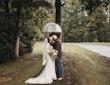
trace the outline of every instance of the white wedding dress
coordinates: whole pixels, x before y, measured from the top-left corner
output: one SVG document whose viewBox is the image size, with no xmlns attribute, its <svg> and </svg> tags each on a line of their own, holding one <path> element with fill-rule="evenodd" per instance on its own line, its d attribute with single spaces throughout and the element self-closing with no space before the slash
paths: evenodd
<svg viewBox="0 0 110 85">
<path fill-rule="evenodd" d="M 50 54 L 48 54 L 51 49 L 52 49 L 50 44 L 48 43 L 46 43 L 46 47 L 44 48 L 46 48 L 45 59 L 47 61 L 45 65 L 45 67 L 38 77 L 32 78 L 27 79 L 25 82 L 25 83 L 30 84 L 51 84 L 53 81 L 54 80 L 56 79 L 55 64 L 55 60 L 54 62 L 51 58 L 52 57 L 48 55 Z"/>
</svg>

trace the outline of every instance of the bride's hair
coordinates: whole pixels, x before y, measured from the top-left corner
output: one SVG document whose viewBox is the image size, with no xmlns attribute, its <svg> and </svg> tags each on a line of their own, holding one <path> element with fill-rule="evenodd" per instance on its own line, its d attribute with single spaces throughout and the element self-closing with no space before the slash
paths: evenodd
<svg viewBox="0 0 110 85">
<path fill-rule="evenodd" d="M 50 40 L 56 41 L 51 37 L 50 35 L 47 39 L 50 44 L 51 44 Z"/>
<path fill-rule="evenodd" d="M 50 35 L 47 39 L 50 44 L 50 37 L 51 39 Z"/>
</svg>

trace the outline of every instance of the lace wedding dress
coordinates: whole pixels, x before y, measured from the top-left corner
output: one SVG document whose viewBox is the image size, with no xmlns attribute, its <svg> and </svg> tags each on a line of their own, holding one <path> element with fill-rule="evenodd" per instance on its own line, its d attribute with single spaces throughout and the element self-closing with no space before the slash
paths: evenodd
<svg viewBox="0 0 110 85">
<path fill-rule="evenodd" d="M 55 60 L 54 62 L 51 58 L 51 56 L 49 56 L 49 51 L 51 51 L 51 49 L 52 49 L 50 44 L 48 43 L 46 43 L 46 50 L 45 55 L 46 57 L 45 58 L 47 62 L 46 61 L 45 67 L 38 77 L 32 78 L 27 79 L 25 82 L 25 83 L 30 84 L 51 84 L 53 81 L 54 80 L 56 79 L 55 64 Z"/>
</svg>

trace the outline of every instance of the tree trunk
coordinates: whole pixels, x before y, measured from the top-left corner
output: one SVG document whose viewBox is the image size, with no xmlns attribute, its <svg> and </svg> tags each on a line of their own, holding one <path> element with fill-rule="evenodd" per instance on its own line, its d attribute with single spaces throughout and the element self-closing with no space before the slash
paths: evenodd
<svg viewBox="0 0 110 85">
<path fill-rule="evenodd" d="M 20 38 L 17 34 L 15 44 L 14 55 L 14 59 L 18 59 L 19 55 L 19 46 Z"/>
<path fill-rule="evenodd" d="M 21 24 L 21 16 L 22 4 L 22 0 L 20 0 L 18 4 L 17 11 L 17 15 L 16 28 L 17 28 L 16 31 L 15 37 L 14 50 L 14 60 L 18 59 L 19 55 L 19 48 L 20 38 Z"/>
<path fill-rule="evenodd" d="M 7 15 L 8 13 L 9 15 L 9 1 L 8 0 L 4 0 L 5 7 Z"/>
<path fill-rule="evenodd" d="M 56 13 L 55 18 L 55 22 L 60 25 L 61 21 L 61 1 L 59 0 L 55 0 Z"/>
</svg>

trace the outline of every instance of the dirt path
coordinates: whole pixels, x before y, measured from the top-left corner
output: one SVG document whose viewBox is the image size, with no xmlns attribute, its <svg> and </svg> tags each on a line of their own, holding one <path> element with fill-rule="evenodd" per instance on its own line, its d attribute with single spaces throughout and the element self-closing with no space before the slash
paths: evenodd
<svg viewBox="0 0 110 85">
<path fill-rule="evenodd" d="M 76 66 L 73 60 L 72 62 L 68 56 L 65 57 L 63 57 L 63 61 L 64 73 L 64 79 L 60 81 L 54 80 L 52 84 L 51 85 L 81 85 L 77 83 L 79 82 L 78 81 L 76 73 L 77 73 L 75 67 Z M 41 84 L 44 85 L 49 85 L 51 84 Z M 40 84 L 33 84 L 36 85 L 42 85 Z M 31 85 L 33 85 L 32 83 Z M 30 85 L 30 84 L 29 83 L 29 85 Z"/>
<path fill-rule="evenodd" d="M 78 80 L 77 73 L 75 68 L 75 64 L 74 61 L 70 61 L 70 58 L 68 57 L 64 57 L 63 60 L 64 64 L 63 62 L 64 70 L 64 79 L 61 81 L 55 81 L 51 84 L 54 85 L 78 85 Z"/>
</svg>

